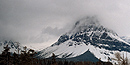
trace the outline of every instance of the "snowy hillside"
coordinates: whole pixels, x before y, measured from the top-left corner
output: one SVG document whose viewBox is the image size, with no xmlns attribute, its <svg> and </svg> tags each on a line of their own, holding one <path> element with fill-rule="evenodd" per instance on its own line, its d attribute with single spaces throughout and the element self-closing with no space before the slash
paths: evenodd
<svg viewBox="0 0 130 65">
<path fill-rule="evenodd" d="M 126 36 L 123 36 L 120 38 L 129 43 L 130 43 L 130 37 Z"/>
<path fill-rule="evenodd" d="M 80 20 L 76 22 L 73 28 L 73 29 L 66 33 L 61 36 L 60 37 L 57 42 L 52 45 L 51 46 L 46 48 L 41 51 L 40 51 L 38 56 L 43 58 L 47 58 L 51 57 L 51 56 L 53 52 L 56 56 L 57 54 L 57 58 L 68 58 L 66 59 L 73 58 L 79 56 L 83 54 L 89 50 L 92 54 L 94 54 L 95 57 L 102 60 L 103 61 L 108 61 L 109 58 L 109 61 L 113 62 L 115 61 L 111 59 L 116 57 L 113 55 L 117 52 L 120 52 L 121 54 L 125 52 L 128 52 L 128 55 L 130 55 L 130 44 L 121 39 L 115 32 L 107 28 L 106 28 L 102 25 L 100 23 L 96 18 L 97 17 L 87 17 L 85 18 Z"/>
</svg>

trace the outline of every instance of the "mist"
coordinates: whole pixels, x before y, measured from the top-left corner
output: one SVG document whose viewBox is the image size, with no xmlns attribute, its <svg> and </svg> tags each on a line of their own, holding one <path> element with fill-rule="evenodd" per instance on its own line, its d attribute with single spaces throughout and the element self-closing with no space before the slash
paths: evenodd
<svg viewBox="0 0 130 65">
<path fill-rule="evenodd" d="M 43 0 L 0 0 L 0 40 L 13 40 L 18 41 L 22 44 L 30 44 L 28 45 L 35 44 L 41 44 L 45 46 L 43 47 L 46 47 L 54 43 L 59 37 L 59 36 L 63 34 L 71 29 L 75 22 L 84 17 L 88 16 L 93 15 L 98 17 L 100 22 L 105 26 L 113 30 L 118 33 L 119 36 L 130 36 L 130 32 L 129 28 L 130 24 L 130 18 L 129 20 L 130 14 L 130 7 L 129 0 L 86 0 Z"/>
</svg>

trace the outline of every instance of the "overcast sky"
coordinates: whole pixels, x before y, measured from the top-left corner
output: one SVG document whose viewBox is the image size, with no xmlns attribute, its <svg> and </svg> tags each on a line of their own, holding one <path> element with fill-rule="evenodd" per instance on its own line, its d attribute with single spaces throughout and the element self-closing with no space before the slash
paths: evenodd
<svg viewBox="0 0 130 65">
<path fill-rule="evenodd" d="M 118 33 L 119 36 L 130 36 L 130 28 L 129 30 L 130 24 L 130 1 L 128 0 L 0 0 L 0 40 L 13 40 L 21 42 L 23 44 L 42 44 L 44 48 L 54 43 L 58 38 L 61 34 L 63 34 L 70 29 L 74 23 L 75 22 L 84 17 L 90 15 L 95 15 L 99 17 L 102 24 Z"/>
</svg>

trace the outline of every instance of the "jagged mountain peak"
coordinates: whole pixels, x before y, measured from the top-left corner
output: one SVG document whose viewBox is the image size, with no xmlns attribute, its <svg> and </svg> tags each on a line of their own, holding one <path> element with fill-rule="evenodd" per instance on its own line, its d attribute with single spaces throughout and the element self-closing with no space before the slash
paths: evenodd
<svg viewBox="0 0 130 65">
<path fill-rule="evenodd" d="M 11 47 L 12 48 L 16 47 L 14 48 L 18 49 L 16 48 L 21 45 L 19 44 L 21 43 L 17 42 L 10 40 L 11 41 L 4 40 L 6 41 L 1 41 L 0 44 L 0 46 L 4 45 L 2 46 L 7 46 L 7 45 Z"/>
<path fill-rule="evenodd" d="M 23 47 L 19 42 L 17 42 L 10 40 L 9 41 L 7 40 L 3 41 L 0 41 L 0 54 L 1 54 L 3 50 L 4 52 L 4 46 L 5 48 L 8 44 L 9 49 L 10 47 L 10 52 L 12 53 L 16 52 L 14 53 L 21 53 L 21 51 L 25 49 L 23 49 L 24 45 Z M 28 50 L 28 49 L 27 48 L 27 50 Z"/>
<path fill-rule="evenodd" d="M 45 57 L 46 58 L 50 57 L 51 53 L 55 53 L 56 54 L 58 58 L 70 58 L 79 56 L 79 57 L 83 54 L 89 49 L 90 52 L 95 55 L 99 60 L 100 57 L 102 61 L 107 61 L 108 58 L 114 58 L 114 52 L 115 54 L 118 50 L 120 52 L 125 51 L 129 53 L 130 53 L 130 44 L 122 40 L 114 31 L 107 28 L 100 24 L 100 23 L 97 18 L 93 17 L 86 17 L 88 18 L 84 18 L 78 21 L 74 24 L 74 28 L 68 32 L 64 33 L 66 34 L 61 35 L 57 42 L 53 44 L 49 47 L 48 47 L 45 49 L 39 52 L 39 56 L 41 57 Z"/>
<path fill-rule="evenodd" d="M 65 34 L 62 35 L 55 44 L 52 45 L 52 46 L 61 44 L 62 43 L 68 40 L 70 40 L 80 42 L 85 42 L 87 44 L 86 42 L 92 42 L 96 40 L 99 41 L 99 42 L 96 42 L 96 44 L 101 42 L 100 41 L 104 40 L 102 39 L 110 40 L 110 41 L 118 39 L 118 37 L 117 33 L 114 32 L 114 31 L 107 28 L 100 24 L 100 23 L 96 17 L 87 17 L 85 18 L 84 18 L 80 20 L 75 23 L 74 28 L 71 29 L 73 30 L 71 30 Z"/>
</svg>

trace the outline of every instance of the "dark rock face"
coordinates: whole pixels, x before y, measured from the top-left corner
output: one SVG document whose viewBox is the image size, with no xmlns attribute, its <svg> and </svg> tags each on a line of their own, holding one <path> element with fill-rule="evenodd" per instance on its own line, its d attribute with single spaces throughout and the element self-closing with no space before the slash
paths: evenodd
<svg viewBox="0 0 130 65">
<path fill-rule="evenodd" d="M 59 44 L 64 42 L 68 40 L 69 40 L 69 36 L 65 34 L 61 36 L 60 37 L 58 40 L 59 41 L 54 44 L 51 46 L 55 45 L 59 45 Z"/>
</svg>

